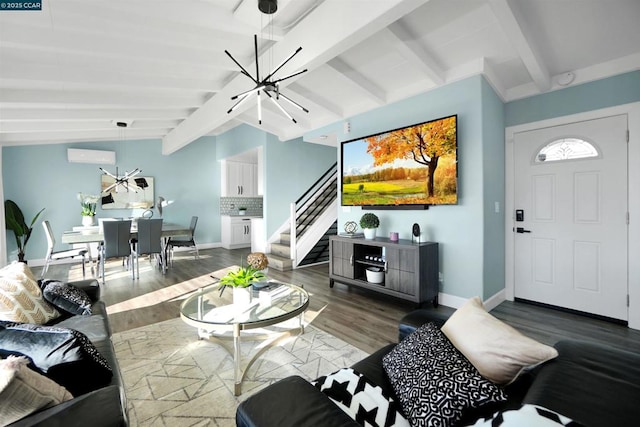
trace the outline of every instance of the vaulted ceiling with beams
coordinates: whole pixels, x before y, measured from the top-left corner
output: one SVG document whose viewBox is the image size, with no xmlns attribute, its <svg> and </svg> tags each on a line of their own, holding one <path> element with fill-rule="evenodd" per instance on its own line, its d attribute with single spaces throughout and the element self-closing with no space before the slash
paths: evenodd
<svg viewBox="0 0 640 427">
<path fill-rule="evenodd" d="M 93 0 L 42 0 L 42 11 L 0 11 L 0 145 L 13 145 L 112 140 L 161 139 L 165 155 L 176 151 L 204 135 L 217 135 L 245 123 L 287 140 L 303 136 L 306 132 L 470 76 L 483 74 L 504 102 L 640 69 L 640 0 L 279 0 L 277 13 L 268 16 L 258 11 L 258 0 Z M 281 77 L 303 69 L 308 71 L 280 83 L 281 92 L 309 110 L 309 114 L 280 103 L 298 122 L 291 121 L 272 103 L 262 102 L 262 124 L 258 125 L 256 96 L 228 114 L 235 101 L 230 98 L 256 86 L 225 53 L 227 49 L 250 74 L 255 72 L 254 35 L 258 35 L 258 52 L 261 74 L 272 70 L 301 46 L 302 50 L 278 72 Z M 129 123 L 125 131 L 115 126 L 117 120 Z"/>
</svg>

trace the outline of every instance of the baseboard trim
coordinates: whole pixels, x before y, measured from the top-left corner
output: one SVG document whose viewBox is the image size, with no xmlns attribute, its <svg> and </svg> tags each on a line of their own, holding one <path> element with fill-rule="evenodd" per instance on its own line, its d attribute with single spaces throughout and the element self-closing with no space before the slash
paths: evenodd
<svg viewBox="0 0 640 427">
<path fill-rule="evenodd" d="M 461 307 L 469 298 L 465 298 L 440 292 L 439 295 L 439 304 L 452 308 L 456 309 Z M 505 291 L 504 289 L 485 300 L 483 303 L 487 311 L 489 311 L 496 307 L 501 303 L 506 300 L 505 295 Z"/>
<path fill-rule="evenodd" d="M 483 302 L 484 305 L 487 311 L 489 311 L 493 309 L 506 300 L 506 293 L 505 289 L 502 289 L 502 290 L 493 295 Z"/>
<path fill-rule="evenodd" d="M 438 303 L 445 306 L 457 309 L 463 305 L 468 299 L 440 292 L 438 298 Z"/>
</svg>

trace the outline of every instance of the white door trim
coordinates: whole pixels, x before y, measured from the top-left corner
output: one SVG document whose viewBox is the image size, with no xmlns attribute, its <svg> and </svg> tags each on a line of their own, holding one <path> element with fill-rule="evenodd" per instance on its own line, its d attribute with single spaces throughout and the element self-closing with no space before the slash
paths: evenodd
<svg viewBox="0 0 640 427">
<path fill-rule="evenodd" d="M 505 296 L 507 300 L 514 301 L 514 234 L 513 229 L 515 225 L 514 210 L 514 185 L 515 181 L 514 164 L 514 134 L 527 131 L 622 114 L 627 114 L 630 134 L 628 156 L 628 165 L 640 165 L 640 102 L 612 107 L 513 126 L 505 128 L 505 288 Z M 640 167 L 629 167 L 628 185 L 629 199 L 628 203 L 630 219 L 628 240 L 629 244 L 628 253 L 629 260 L 640 260 Z M 630 328 L 640 329 L 640 262 L 629 262 L 629 293 L 630 301 L 628 313 L 629 317 L 628 324 Z"/>
</svg>

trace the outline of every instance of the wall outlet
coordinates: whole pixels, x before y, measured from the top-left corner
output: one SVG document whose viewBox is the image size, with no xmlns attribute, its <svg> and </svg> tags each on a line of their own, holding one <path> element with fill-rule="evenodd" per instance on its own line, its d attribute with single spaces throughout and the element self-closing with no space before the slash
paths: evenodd
<svg viewBox="0 0 640 427">
<path fill-rule="evenodd" d="M 442 284 L 443 280 L 443 273 L 441 272 L 439 272 L 439 280 L 438 278 L 439 282 L 441 282 Z"/>
<path fill-rule="evenodd" d="M 500 202 L 496 201 L 497 202 L 494 202 L 495 213 L 500 213 Z"/>
</svg>

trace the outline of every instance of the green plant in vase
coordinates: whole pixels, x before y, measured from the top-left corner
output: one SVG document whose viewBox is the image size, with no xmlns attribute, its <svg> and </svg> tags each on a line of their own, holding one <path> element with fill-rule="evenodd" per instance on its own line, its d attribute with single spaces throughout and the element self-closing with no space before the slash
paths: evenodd
<svg viewBox="0 0 640 427">
<path fill-rule="evenodd" d="M 266 277 L 262 272 L 250 266 L 245 267 L 241 267 L 236 271 L 227 273 L 221 280 L 221 284 L 226 286 L 239 287 L 248 287 L 253 283 L 261 280 Z"/>
<path fill-rule="evenodd" d="M 222 290 L 227 286 L 244 288 L 249 286 L 253 283 L 258 282 L 266 277 L 264 273 L 250 266 L 245 267 L 240 267 L 238 270 L 229 272 L 219 280 Z"/>
<path fill-rule="evenodd" d="M 258 282 L 266 277 L 262 272 L 250 266 L 245 267 L 241 266 L 238 270 L 229 272 L 220 279 L 220 296 L 228 286 L 233 288 L 233 304 L 241 306 L 251 301 L 251 293 L 244 290 L 253 284 L 253 283 Z"/>
<path fill-rule="evenodd" d="M 360 226 L 363 230 L 366 239 L 374 239 L 376 235 L 376 230 L 380 224 L 379 218 L 375 214 L 371 213 L 365 213 L 360 220 Z"/>
</svg>

